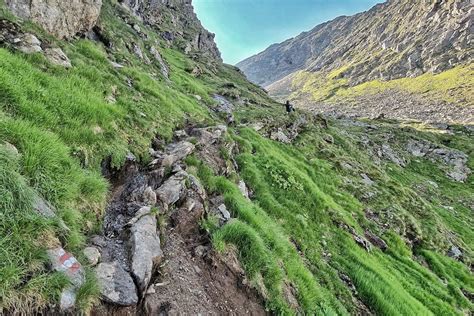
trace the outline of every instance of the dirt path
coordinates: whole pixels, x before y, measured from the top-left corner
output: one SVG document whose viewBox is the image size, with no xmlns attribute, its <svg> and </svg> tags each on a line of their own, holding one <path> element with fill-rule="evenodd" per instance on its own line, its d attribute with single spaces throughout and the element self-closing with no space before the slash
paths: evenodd
<svg viewBox="0 0 474 316">
<path fill-rule="evenodd" d="M 100 250 L 101 262 L 97 267 L 104 303 L 92 312 L 96 315 L 266 315 L 263 300 L 255 290 L 251 288 L 235 252 L 229 250 L 224 254 L 219 254 L 212 250 L 207 233 L 199 228 L 200 220 L 207 215 L 213 203 L 198 180 L 186 172 L 187 165 L 182 160 L 192 152 L 204 151 L 204 156 L 219 146 L 219 140 L 225 132 L 225 127 L 188 131 L 201 142 L 195 146 L 187 141 L 188 135 L 177 137 L 173 143 L 161 148 L 156 148 L 151 157 L 157 158 L 150 165 L 141 167 L 132 158 L 120 172 L 109 172 L 108 178 L 114 186 L 104 219 L 103 233 L 92 238 L 90 244 Z M 148 245 L 158 242 L 158 249 Z M 141 222 L 153 224 L 139 226 Z M 142 250 L 136 248 L 141 245 Z M 135 296 L 135 300 L 129 298 Z"/>
</svg>

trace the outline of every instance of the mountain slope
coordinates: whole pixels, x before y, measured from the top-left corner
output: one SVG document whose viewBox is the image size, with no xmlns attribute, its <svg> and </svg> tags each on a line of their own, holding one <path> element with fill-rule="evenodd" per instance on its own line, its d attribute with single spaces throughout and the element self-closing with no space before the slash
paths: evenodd
<svg viewBox="0 0 474 316">
<path fill-rule="evenodd" d="M 472 2 L 463 0 L 443 1 L 421 1 L 392 0 L 377 5 L 368 11 L 351 16 L 344 16 L 318 26 L 312 30 L 279 44 L 272 45 L 266 50 L 237 64 L 244 72 L 250 80 L 267 88 L 271 94 L 283 99 L 289 96 L 305 105 L 330 99 L 344 93 L 348 94 L 357 92 L 353 87 L 368 82 L 385 82 L 405 78 L 414 78 L 426 73 L 431 74 L 438 74 L 458 66 L 469 72 L 467 79 L 458 80 L 450 87 L 449 96 L 444 95 L 440 92 L 434 91 L 436 98 L 459 105 L 473 105 L 472 93 L 473 89 L 472 74 L 473 48 L 473 22 L 474 7 Z M 428 86 L 414 91 L 418 93 L 436 90 Z M 400 90 L 408 90 L 403 85 L 399 85 Z M 416 80 L 412 80 L 414 84 L 407 84 L 416 86 Z"/>
<path fill-rule="evenodd" d="M 459 125 L 434 126 L 385 120 L 329 119 L 302 110 L 290 115 L 234 67 L 222 63 L 212 42 L 193 40 L 207 36 L 186 1 L 103 1 L 98 19 L 90 31 L 77 23 L 80 35 L 59 39 L 41 27 L 42 23 L 18 19 L 0 0 L 0 314 L 30 314 L 89 313 L 101 315 L 214 314 L 374 314 L 389 315 L 466 314 L 473 310 L 474 279 L 470 270 L 473 262 L 474 153 L 473 130 Z M 161 10 L 142 12 L 140 7 L 155 3 Z M 47 2 L 53 7 L 61 0 Z"/>
</svg>

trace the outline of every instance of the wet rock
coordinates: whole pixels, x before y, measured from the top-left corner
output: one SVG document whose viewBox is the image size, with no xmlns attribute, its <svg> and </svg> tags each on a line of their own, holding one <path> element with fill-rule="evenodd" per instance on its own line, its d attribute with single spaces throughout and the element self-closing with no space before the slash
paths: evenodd
<svg viewBox="0 0 474 316">
<path fill-rule="evenodd" d="M 83 269 L 81 265 L 73 255 L 67 252 L 62 248 L 62 247 L 58 247 L 53 249 L 49 249 L 47 252 L 51 265 L 51 269 L 62 273 L 67 276 L 72 285 L 68 287 L 61 292 L 60 302 L 60 306 L 61 310 L 67 310 L 73 308 L 76 300 L 76 291 L 81 287 L 85 280 L 85 274 Z"/>
<path fill-rule="evenodd" d="M 183 141 L 178 143 L 170 145 L 167 149 L 168 154 L 163 158 L 162 162 L 162 166 L 165 167 L 169 167 L 171 166 L 178 161 L 182 160 L 194 151 L 195 147 L 192 143 L 185 141 Z"/>
<path fill-rule="evenodd" d="M 127 306 L 136 305 L 138 302 L 138 298 L 135 285 L 133 280 L 129 273 L 126 272 L 119 264 L 114 262 L 115 263 L 101 263 L 96 267 L 95 271 L 100 288 L 100 291 L 103 299 L 107 302 L 123 306 Z"/>
<path fill-rule="evenodd" d="M 59 48 L 46 48 L 44 52 L 45 53 L 45 57 L 53 64 L 67 68 L 71 68 L 73 66 L 72 65 L 69 59 L 65 53 Z"/>
<path fill-rule="evenodd" d="M 22 36 L 19 43 L 17 44 L 17 48 L 22 52 L 28 54 L 36 53 L 42 51 L 41 44 L 37 37 L 32 34 L 27 33 Z"/>
<path fill-rule="evenodd" d="M 369 231 L 366 231 L 365 233 L 365 237 L 375 246 L 379 248 L 383 251 L 385 251 L 389 248 L 388 247 L 385 241 L 376 235 Z"/>
<path fill-rule="evenodd" d="M 161 202 L 165 203 L 165 207 L 175 204 L 182 196 L 185 191 L 185 180 L 188 176 L 187 172 L 182 171 L 174 175 L 167 180 L 156 192 L 157 196 Z"/>
<path fill-rule="evenodd" d="M 132 273 L 138 284 L 140 292 L 144 291 L 147 287 L 152 275 L 153 267 L 161 261 L 162 257 L 162 253 L 157 230 L 157 221 L 155 216 L 150 213 L 150 207 L 143 207 L 139 212 L 141 215 L 132 226 L 130 230 L 131 258 L 132 259 L 131 266 Z"/>
<path fill-rule="evenodd" d="M 97 265 L 100 259 L 101 255 L 99 251 L 96 247 L 86 247 L 83 251 L 83 253 L 86 258 L 91 266 L 93 266 Z"/>
</svg>

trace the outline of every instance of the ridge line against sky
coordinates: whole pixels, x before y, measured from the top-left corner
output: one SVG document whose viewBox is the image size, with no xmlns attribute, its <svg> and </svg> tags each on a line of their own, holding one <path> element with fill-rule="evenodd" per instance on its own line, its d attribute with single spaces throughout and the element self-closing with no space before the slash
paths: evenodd
<svg viewBox="0 0 474 316">
<path fill-rule="evenodd" d="M 342 15 L 351 15 L 368 10 L 378 3 L 385 2 L 381 0 L 192 0 L 195 10 L 204 27 L 216 35 L 216 41 L 225 63 L 235 64 L 264 50 L 272 44 L 281 42 L 311 29 L 320 24 Z"/>
</svg>

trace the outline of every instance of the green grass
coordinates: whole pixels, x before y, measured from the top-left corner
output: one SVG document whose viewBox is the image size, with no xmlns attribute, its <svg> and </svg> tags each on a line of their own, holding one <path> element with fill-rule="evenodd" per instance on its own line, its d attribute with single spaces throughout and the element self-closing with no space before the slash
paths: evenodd
<svg viewBox="0 0 474 316">
<path fill-rule="evenodd" d="M 225 141 L 237 143 L 238 150 L 231 153 L 222 147 L 220 152 L 224 160 L 236 159 L 240 171 L 224 178 L 192 156 L 186 160 L 190 170 L 194 170 L 210 193 L 221 194 L 234 219 L 220 229 L 216 217 L 202 219 L 201 227 L 211 235 L 214 246 L 221 251 L 230 246 L 235 247 L 252 284 L 263 297 L 269 310 L 281 314 L 356 314 L 363 304 L 374 313 L 385 315 L 465 314 L 474 307 L 464 294 L 474 292 L 473 278 L 468 267 L 472 264 L 474 237 L 471 204 L 474 187 L 472 175 L 465 184 L 451 182 L 439 164 L 423 159 L 411 159 L 404 169 L 386 161 L 378 165 L 360 142 L 362 135 L 379 144 L 385 143 L 387 133 L 394 136 L 390 146 L 403 153 L 403 142 L 411 136 L 462 150 L 470 156 L 469 167 L 474 170 L 472 138 L 463 134 L 451 135 L 435 133 L 420 126 L 398 126 L 390 122 L 379 123 L 377 131 L 368 132 L 362 127 L 339 126 L 331 120 L 329 129 L 319 128 L 318 119 L 300 112 L 286 116 L 283 106 L 269 99 L 262 89 L 250 83 L 233 66 L 213 64 L 204 58 L 190 58 L 174 47 L 165 47 L 157 33 L 131 17 L 149 37 L 143 39 L 118 16 L 126 14 L 114 1 L 106 1 L 99 22 L 107 39 L 114 42 L 113 49 L 104 47 L 101 43 L 80 39 L 69 42 L 58 42 L 30 23 L 21 24 L 23 28 L 63 48 L 74 66 L 70 69 L 53 66 L 40 54 L 28 56 L 0 47 L 0 310 L 32 313 L 57 302 L 61 291 L 68 283 L 64 276 L 47 270 L 46 248 L 60 244 L 82 260 L 81 251 L 89 235 L 97 231 L 105 208 L 109 184 L 100 174 L 101 163 L 111 158 L 113 168 L 120 168 L 128 152 L 132 152 L 144 165 L 148 160 L 148 148 L 154 137 L 170 141 L 175 130 L 190 124 L 201 126 L 221 124 L 222 120 L 209 109 L 216 105 L 211 95 L 219 93 L 242 104 L 234 114 L 239 124 L 265 123 L 260 134 L 247 126 L 232 127 Z M 321 99 L 395 87 L 439 96 L 455 88 L 468 92 L 472 70 L 460 67 L 441 74 L 348 88 L 346 81 L 339 79 L 343 67 L 323 78 L 301 73 L 295 82 L 312 94 L 314 87 L 321 87 L 313 97 Z M 292 145 L 283 145 L 261 136 L 270 130 L 291 124 L 300 115 L 308 116 L 304 129 Z M 85 314 L 98 302 L 99 290 L 90 268 L 86 266 L 87 280 L 78 293 L 76 307 Z M 159 63 L 145 64 L 125 48 L 131 42 L 136 42 L 147 55 L 152 44 L 156 46 L 170 68 L 170 79 L 163 78 Z M 356 244 L 345 225 L 362 236 L 367 229 L 384 239 L 390 248 L 385 252 L 375 248 L 369 253 Z M 32 211 L 32 203 L 38 195 L 56 207 L 58 218 L 45 219 Z M 463 248 L 464 263 L 447 258 L 446 251 L 453 242 Z M 363 198 L 368 188 L 359 181 L 362 172 L 375 181 L 373 198 Z M 243 197 L 235 183 L 241 177 L 253 192 L 252 201 Z M 366 208 L 378 212 L 380 224 L 365 218 Z M 357 292 L 353 292 L 343 280 L 342 274 L 349 277 Z M 0 16 L 15 20 L 4 9 L 0 1 Z M 122 69 L 112 68 L 111 59 L 124 65 Z M 204 72 L 196 77 L 190 73 L 197 66 Z M 428 180 L 437 182 L 437 188 L 425 187 Z M 115 90 L 115 103 L 105 100 Z M 344 163 L 352 164 L 353 170 L 341 168 Z M 325 141 L 329 135 L 334 139 L 334 145 Z M 289 295 L 294 288 L 296 305 Z M 61 221 L 70 229 L 64 230 Z"/>
<path fill-rule="evenodd" d="M 213 241 L 218 250 L 230 243 L 239 250 L 242 263 L 255 285 L 268 300 L 268 307 L 281 313 L 293 313 L 282 290 L 286 283 L 296 288 L 299 308 L 307 314 L 352 314 L 356 312 L 353 302 L 354 294 L 349 291 L 339 276 L 343 274 L 348 275 L 357 289 L 357 296 L 371 311 L 385 315 L 462 314 L 474 307 L 460 290 L 471 292 L 474 279 L 467 268 L 471 259 L 472 230 L 462 228 L 460 223 L 470 223 L 469 210 L 460 208 L 461 218 L 451 214 L 441 214 L 436 201 L 430 201 L 417 195 L 411 185 L 415 182 L 431 179 L 435 166 L 429 166 L 429 173 L 419 170 L 415 161 L 404 169 L 391 165 L 375 166 L 370 157 L 338 128 L 332 128 L 328 131 L 334 138 L 337 146 L 322 142 L 323 132 L 310 126 L 294 146 L 282 145 L 262 137 L 251 129 L 235 129 L 233 138 L 239 145 L 240 153 L 237 157 L 241 176 L 254 192 L 252 201 L 246 200 L 231 180 L 214 175 L 211 169 L 194 161 L 188 162 L 199 167 L 198 175 L 210 190 L 224 195 L 226 204 L 236 219 L 219 230 L 214 230 Z M 357 182 L 358 175 L 345 174 L 336 168 L 342 160 L 350 161 L 370 174 L 372 178 L 383 183 L 378 185 L 382 191 L 373 201 L 361 202 L 356 198 L 362 188 L 344 186 L 344 178 L 348 177 Z M 341 228 L 339 222 L 353 227 L 361 236 L 366 228 L 381 235 L 389 245 L 387 253 L 374 248 L 369 254 L 355 243 L 351 235 Z M 473 184 L 465 185 L 452 182 L 440 171 L 434 178 L 442 186 L 449 185 L 449 189 L 438 191 L 435 198 L 446 201 L 445 196 L 469 197 Z M 448 231 L 455 231 L 459 242 L 465 246 L 467 266 L 443 255 L 449 238 Z M 391 229 L 385 230 L 367 220 L 364 215 L 364 208 L 369 207 L 381 212 L 388 206 L 395 207 L 385 215 Z M 387 125 L 381 127 L 384 131 L 399 132 L 399 140 L 415 134 L 439 143 L 446 136 L 409 130 L 400 131 Z M 414 248 L 408 245 L 409 233 L 413 231 L 422 236 L 421 244 Z M 355 137 L 359 132 L 355 127 L 349 134 Z M 425 161 L 427 167 L 432 163 Z"/>
</svg>

